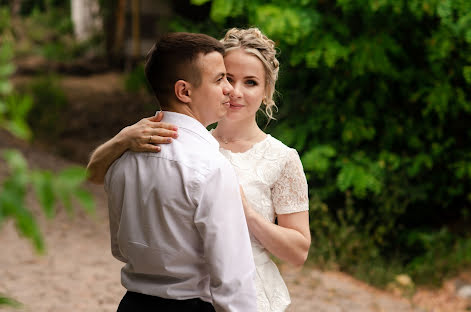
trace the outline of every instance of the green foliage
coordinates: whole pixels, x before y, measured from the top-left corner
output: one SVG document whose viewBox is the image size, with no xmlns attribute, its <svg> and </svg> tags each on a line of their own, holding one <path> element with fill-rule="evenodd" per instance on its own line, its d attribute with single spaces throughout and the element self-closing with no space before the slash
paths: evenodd
<svg viewBox="0 0 471 312">
<path fill-rule="evenodd" d="M 34 79 L 32 83 L 28 86 L 27 91 L 34 100 L 34 103 L 28 113 L 27 118 L 29 124 L 34 131 L 35 135 L 39 137 L 46 138 L 56 137 L 66 126 L 63 122 L 61 116 L 68 104 L 66 96 L 61 87 L 59 77 L 51 75 L 46 75 Z"/>
<path fill-rule="evenodd" d="M 0 228 L 6 220 L 11 219 L 15 221 L 15 225 L 20 234 L 29 239 L 37 252 L 44 252 L 45 246 L 41 231 L 35 216 L 26 204 L 26 197 L 29 190 L 33 189 L 39 203 L 46 216 L 50 218 L 55 215 L 55 208 L 59 202 L 71 213 L 72 209 L 72 200 L 76 200 L 90 213 L 94 213 L 94 201 L 90 193 L 84 190 L 82 186 L 86 178 L 86 169 L 77 167 L 67 168 L 56 174 L 49 171 L 30 169 L 22 154 L 15 150 L 3 150 L 0 159 L 1 165 L 8 169 L 8 175 L 1 181 L 0 192 Z M 0 23 L 0 127 L 23 139 L 29 139 L 32 134 L 26 119 L 33 106 L 33 98 L 43 105 L 48 106 L 42 108 L 43 116 L 49 114 L 52 105 L 63 105 L 65 98 L 58 87 L 50 80 L 33 85 L 34 97 L 25 96 L 15 93 L 9 80 L 15 68 L 12 61 L 14 48 L 8 33 L 10 29 L 8 23 L 9 19 L 4 19 Z M 18 302 L 0 294 L 0 306 L 8 305 L 15 307 L 21 306 Z M 8 12 L 0 8 L 0 16 L 8 18 Z"/>
<path fill-rule="evenodd" d="M 65 169 L 54 176 L 50 171 L 36 170 L 29 169 L 26 161 L 18 151 L 12 150 L 7 150 L 3 152 L 3 158 L 10 172 L 9 176 L 3 181 L 0 191 L 0 222 L 6 218 L 11 218 L 15 220 L 17 228 L 23 236 L 30 239 L 37 251 L 44 252 L 44 242 L 38 225 L 34 216 L 26 206 L 25 199 L 28 189 L 32 187 L 39 202 L 47 217 L 52 218 L 55 214 L 55 204 L 60 201 L 63 206 L 72 214 L 71 198 L 76 197 L 80 202 L 89 212 L 93 212 L 94 203 L 91 195 L 83 190 L 81 186 L 86 179 L 86 171 L 84 168 L 74 167 Z"/>
<path fill-rule="evenodd" d="M 136 93 L 144 89 L 150 91 L 151 91 L 151 89 L 147 82 L 147 78 L 146 78 L 144 70 L 144 66 L 143 64 L 139 64 L 131 71 L 125 75 L 124 80 L 125 90 L 128 92 Z"/>
<path fill-rule="evenodd" d="M 0 293 L 0 306 L 10 306 L 16 308 L 22 307 L 21 306 L 21 304 L 15 300 L 4 296 L 3 297 Z"/>
<path fill-rule="evenodd" d="M 22 4 L 23 17 L 15 19 L 14 27 L 12 27 L 13 39 L 17 43 L 15 53 L 22 56 L 39 55 L 50 61 L 68 62 L 86 54 L 88 51 L 98 52 L 102 45 L 102 37 L 96 36 L 80 43 L 76 41 L 73 32 L 73 23 L 71 19 L 70 8 L 69 2 L 51 3 L 47 1 L 40 4 L 33 5 L 25 3 Z M 5 9 L 0 6 L 0 10 Z M 0 31 L 2 26 L 0 25 Z"/>
<path fill-rule="evenodd" d="M 465 249 L 469 242 L 469 233 L 453 230 L 451 225 L 462 222 L 469 226 L 471 206 L 471 154 L 469 125 L 471 110 L 471 1 L 394 0 L 280 1 L 250 1 L 212 1 L 210 16 L 215 24 L 199 24 L 196 30 L 221 37 L 213 28 L 221 28 L 258 26 L 275 42 L 280 50 L 280 77 L 277 87 L 282 96 L 278 121 L 269 128 L 273 135 L 300 152 L 309 183 L 311 203 L 311 230 L 314 237 L 310 256 L 319 263 L 334 262 L 343 269 L 382 285 L 399 273 L 407 273 L 419 282 L 438 280 L 463 265 L 469 264 L 469 256 Z M 391 270 L 371 269 L 370 265 L 389 266 Z M 180 30 L 186 30 L 191 23 L 180 23 Z M 195 5 L 209 2 L 192 0 Z M 405 236 L 415 243 L 408 245 Z M 414 240 L 416 233 L 423 233 Z"/>
</svg>

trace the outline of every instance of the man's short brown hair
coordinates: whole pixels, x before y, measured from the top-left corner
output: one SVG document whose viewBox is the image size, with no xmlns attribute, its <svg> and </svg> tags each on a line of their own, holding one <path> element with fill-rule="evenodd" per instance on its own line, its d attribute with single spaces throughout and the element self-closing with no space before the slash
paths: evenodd
<svg viewBox="0 0 471 312">
<path fill-rule="evenodd" d="M 146 61 L 145 70 L 146 77 L 156 96 L 162 107 L 166 107 L 169 101 L 174 95 L 174 86 L 177 80 L 185 80 L 197 88 L 201 83 L 202 73 L 196 61 L 200 54 L 206 55 L 212 52 L 218 52 L 224 55 L 224 46 L 216 39 L 204 34 L 178 32 L 176 33 L 170 33 L 162 37 L 159 41 L 155 43 L 148 53 Z"/>
</svg>

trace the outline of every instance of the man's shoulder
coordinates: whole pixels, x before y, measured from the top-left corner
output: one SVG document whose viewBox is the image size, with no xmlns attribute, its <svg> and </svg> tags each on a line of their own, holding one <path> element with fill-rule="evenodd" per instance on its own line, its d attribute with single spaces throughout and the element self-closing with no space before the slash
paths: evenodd
<svg viewBox="0 0 471 312">
<path fill-rule="evenodd" d="M 173 158 L 178 161 L 185 163 L 185 165 L 199 169 L 203 169 L 209 172 L 221 167 L 231 166 L 226 159 L 219 151 L 218 146 L 211 143 L 197 134 L 193 133 L 190 131 L 180 131 L 180 136 L 170 144 L 162 147 L 164 157 Z"/>
</svg>

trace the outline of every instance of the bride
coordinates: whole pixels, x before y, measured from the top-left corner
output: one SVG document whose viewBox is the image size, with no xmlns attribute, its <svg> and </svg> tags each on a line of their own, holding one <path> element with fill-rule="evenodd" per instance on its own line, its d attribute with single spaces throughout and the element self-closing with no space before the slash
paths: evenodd
<svg viewBox="0 0 471 312">
<path fill-rule="evenodd" d="M 288 290 L 276 266 L 269 256 L 271 254 L 296 266 L 302 265 L 306 260 L 310 244 L 308 187 L 301 162 L 296 150 L 288 147 L 270 135 L 263 132 L 256 123 L 256 114 L 262 105 L 268 118 L 273 119 L 273 108 L 276 107 L 273 98 L 279 67 L 273 40 L 268 39 L 258 28 L 242 29 L 233 28 L 228 31 L 222 41 L 226 50 L 224 60 L 227 72 L 227 78 L 234 89 L 230 99 L 230 107 L 226 115 L 211 133 L 220 142 L 220 151 L 232 164 L 239 179 L 245 215 L 250 234 L 256 268 L 256 282 L 258 311 L 284 311 L 290 303 Z M 144 119 L 134 125 L 124 128 L 120 133 L 97 149 L 93 154 L 88 166 L 90 181 L 102 183 L 107 170 L 112 163 L 126 150 L 158 152 L 162 147 L 153 144 L 171 142 L 171 137 L 177 140 L 177 129 L 172 125 L 156 122 L 162 118 L 162 113 L 156 117 Z"/>
</svg>

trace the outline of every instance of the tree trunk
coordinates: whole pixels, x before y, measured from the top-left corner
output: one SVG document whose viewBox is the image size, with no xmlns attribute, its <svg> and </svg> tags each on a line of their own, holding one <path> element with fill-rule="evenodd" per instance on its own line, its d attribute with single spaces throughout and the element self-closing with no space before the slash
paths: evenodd
<svg viewBox="0 0 471 312">
<path fill-rule="evenodd" d="M 99 14 L 99 7 L 98 0 L 71 0 L 71 11 L 74 28 L 75 35 L 77 40 L 81 41 L 89 39 L 95 33 L 102 30 L 102 22 L 101 17 Z"/>
<path fill-rule="evenodd" d="M 11 0 L 11 14 L 14 16 L 16 16 L 20 14 L 22 4 L 22 0 Z"/>
<path fill-rule="evenodd" d="M 132 3 L 132 36 L 133 50 L 132 55 L 135 60 L 139 58 L 141 54 L 140 28 L 140 0 L 133 0 Z"/>
<path fill-rule="evenodd" d="M 125 21 L 126 5 L 126 0 L 118 0 L 118 1 L 115 13 L 116 18 L 115 21 L 116 21 L 114 46 L 113 47 L 113 51 L 115 56 L 122 56 L 123 54 L 124 43 L 125 29 L 126 19 Z"/>
</svg>

